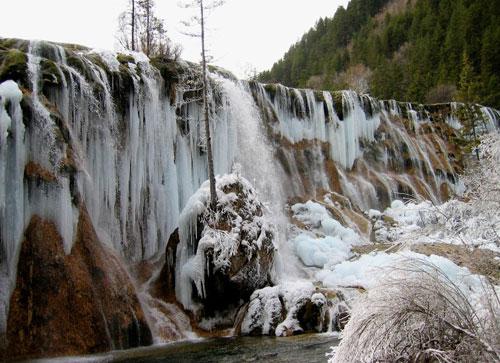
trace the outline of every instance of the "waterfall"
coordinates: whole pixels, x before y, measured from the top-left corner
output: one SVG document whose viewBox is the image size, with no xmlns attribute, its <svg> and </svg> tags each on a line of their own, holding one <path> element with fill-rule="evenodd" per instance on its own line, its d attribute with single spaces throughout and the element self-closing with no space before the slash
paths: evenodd
<svg viewBox="0 0 500 363">
<path fill-rule="evenodd" d="M 64 242 L 64 250 L 68 255 L 72 250 L 79 213 L 77 200 L 84 203 L 100 240 L 130 264 L 158 259 L 164 252 L 169 237 L 179 224 L 179 215 L 189 199 L 207 178 L 207 165 L 201 121 L 203 112 L 196 85 L 198 66 L 182 62 L 157 65 L 142 54 L 128 53 L 119 57 L 113 53 L 71 48 L 44 42 L 31 42 L 26 46 L 28 83 L 22 90 L 11 80 L 0 84 L 0 333 L 4 331 L 10 295 L 15 284 L 16 268 L 24 231 L 34 215 L 54 222 Z M 446 191 L 460 191 L 457 172 L 461 167 L 458 152 L 450 142 L 460 126 L 457 104 L 427 106 L 379 100 L 350 91 L 331 92 L 293 89 L 282 86 L 239 81 L 212 73 L 210 89 L 211 126 L 216 174 L 230 173 L 236 163 L 241 165 L 241 173 L 253 183 L 274 217 L 279 230 L 279 276 L 299 275 L 297 258 L 287 243 L 285 205 L 290 198 L 315 199 L 330 191 L 346 197 L 355 209 L 385 208 L 393 199 L 422 198 L 438 201 L 446 198 Z M 495 129 L 500 119 L 498 111 L 481 106 L 484 122 L 478 131 Z"/>
<path fill-rule="evenodd" d="M 265 130 L 264 124 L 250 90 L 250 86 L 246 82 L 232 80 L 218 76 L 217 81 L 221 83 L 224 94 L 227 98 L 230 120 L 237 125 L 237 145 L 236 160 L 242 167 L 242 173 L 254 186 L 258 192 L 262 201 L 267 204 L 271 218 L 277 229 L 277 246 L 279 250 L 274 279 L 282 279 L 285 275 L 296 276 L 300 274 L 299 262 L 292 250 L 287 240 L 286 231 L 288 220 L 284 212 L 284 208 L 287 202 L 286 187 L 287 179 L 284 171 L 276 158 L 272 145 Z"/>
</svg>

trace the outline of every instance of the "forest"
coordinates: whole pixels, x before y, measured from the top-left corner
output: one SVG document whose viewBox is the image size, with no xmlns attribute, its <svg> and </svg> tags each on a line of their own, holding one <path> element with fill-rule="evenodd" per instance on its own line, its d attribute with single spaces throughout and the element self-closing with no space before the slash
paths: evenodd
<svg viewBox="0 0 500 363">
<path fill-rule="evenodd" d="M 454 101 L 477 102 L 496 108 L 500 107 L 500 87 L 498 71 L 500 67 L 500 55 L 495 49 L 500 40 L 500 0 L 351 0 L 347 8 L 339 7 L 333 17 L 320 19 L 270 70 L 260 73 L 257 80 L 270 83 L 275 82 L 294 87 L 335 90 L 349 88 L 381 98 L 415 102 L 436 103 Z"/>
</svg>

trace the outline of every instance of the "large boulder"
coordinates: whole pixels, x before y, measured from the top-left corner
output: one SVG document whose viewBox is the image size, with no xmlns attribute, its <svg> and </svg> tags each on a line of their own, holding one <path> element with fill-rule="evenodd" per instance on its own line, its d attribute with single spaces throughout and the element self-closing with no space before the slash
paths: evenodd
<svg viewBox="0 0 500 363">
<path fill-rule="evenodd" d="M 195 195 L 191 197 L 180 217 L 179 238 L 175 260 L 175 281 L 172 281 L 172 251 L 167 248 L 167 262 L 160 278 L 165 279 L 162 286 L 170 288 L 175 285 L 176 298 L 184 308 L 192 313 L 196 322 L 202 327 L 209 330 L 223 326 L 230 327 L 234 322 L 236 312 L 242 304 L 248 301 L 252 293 L 256 290 L 270 285 L 276 249 L 274 243 L 275 234 L 273 225 L 269 223 L 265 207 L 257 198 L 256 192 L 247 180 L 235 173 L 217 178 L 216 186 L 218 201 L 216 212 L 209 209 L 210 195 L 208 182 L 204 183 Z M 172 236 L 170 246 L 177 244 L 176 237 Z M 216 316 L 225 316 L 224 321 L 217 321 Z M 207 325 L 207 318 L 211 323 Z"/>
</svg>

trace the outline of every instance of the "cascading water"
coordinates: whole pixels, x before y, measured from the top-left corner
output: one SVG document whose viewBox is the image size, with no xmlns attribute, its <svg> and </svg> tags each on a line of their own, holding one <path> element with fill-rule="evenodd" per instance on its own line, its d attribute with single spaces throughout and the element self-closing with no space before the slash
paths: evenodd
<svg viewBox="0 0 500 363">
<path fill-rule="evenodd" d="M 22 92 L 14 82 L 0 83 L 0 209 L 1 251 L 0 333 L 5 332 L 10 296 L 15 285 L 19 253 L 25 229 L 34 215 L 54 222 L 62 238 L 66 255 L 72 251 L 80 211 L 76 206 L 80 201 L 84 204 L 100 240 L 130 264 L 157 260 L 164 252 L 169 237 L 179 224 L 179 215 L 190 198 L 207 178 L 203 130 L 200 126 L 203 112 L 194 86 L 187 81 L 197 78 L 197 66 L 185 64 L 156 64 L 140 54 L 131 53 L 119 61 L 116 54 L 87 50 L 74 50 L 44 42 L 31 42 L 27 48 L 27 83 Z M 239 81 L 213 74 L 210 99 L 215 170 L 216 174 L 228 174 L 236 163 L 241 164 L 241 173 L 256 186 L 260 196 L 268 205 L 279 229 L 279 251 L 282 262 L 281 276 L 300 276 L 297 259 L 288 243 L 285 231 L 288 220 L 283 211 L 289 198 L 311 199 L 330 191 L 347 198 L 353 209 L 385 208 L 393 199 L 424 197 L 435 201 L 446 198 L 446 190 L 459 191 L 456 174 L 460 166 L 458 151 L 446 143 L 460 125 L 458 117 L 459 104 L 428 106 L 379 101 L 350 91 L 321 92 Z M 496 128 L 500 118 L 497 111 L 481 107 L 485 122 L 480 126 L 486 130 Z M 184 316 L 178 326 L 187 326 Z M 178 311 L 161 303 L 165 310 Z"/>
<path fill-rule="evenodd" d="M 287 200 L 286 190 L 283 181 L 286 180 L 286 175 L 274 154 L 258 109 L 252 97 L 249 85 L 243 82 L 217 77 L 217 81 L 222 85 L 223 92 L 227 99 L 229 110 L 229 117 L 237 126 L 238 149 L 236 153 L 236 160 L 242 167 L 242 175 L 250 180 L 259 193 L 261 200 L 265 201 L 271 214 L 271 219 L 277 229 L 277 240 L 279 251 L 274 279 L 280 279 L 287 275 L 292 276 L 300 275 L 299 261 L 287 243 L 286 228 L 289 219 L 285 216 L 284 210 Z"/>
</svg>

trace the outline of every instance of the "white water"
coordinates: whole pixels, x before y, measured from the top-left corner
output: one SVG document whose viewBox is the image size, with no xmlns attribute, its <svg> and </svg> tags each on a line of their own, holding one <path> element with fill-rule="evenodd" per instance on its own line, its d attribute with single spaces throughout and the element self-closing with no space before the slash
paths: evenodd
<svg viewBox="0 0 500 363">
<path fill-rule="evenodd" d="M 242 175 L 251 182 L 259 194 L 260 200 L 266 204 L 269 210 L 270 217 L 277 230 L 277 239 L 276 243 L 279 251 L 275 264 L 274 279 L 279 280 L 286 276 L 301 276 L 300 264 L 286 236 L 286 227 L 289 219 L 285 216 L 284 209 L 287 202 L 287 196 L 284 186 L 287 176 L 275 156 L 265 131 L 265 126 L 260 116 L 259 110 L 251 94 L 248 84 L 241 81 L 237 82 L 222 78 L 218 78 L 230 106 L 229 111 L 229 117 L 237 126 L 238 149 L 236 155 L 236 160 L 242 167 Z"/>
<path fill-rule="evenodd" d="M 123 115 L 118 111 L 113 98 L 114 77 L 119 77 L 118 73 L 109 74 L 90 60 L 88 52 L 67 55 L 63 47 L 32 41 L 28 56 L 28 64 L 32 90 L 33 116 L 29 127 L 25 131 L 19 99 L 11 99 L 8 111 L 3 97 L 0 109 L 0 123 L 9 133 L 0 135 L 0 201 L 1 259 L 0 334 L 4 330 L 9 297 L 15 282 L 16 269 L 22 234 L 33 215 L 54 221 L 63 239 L 66 253 L 70 253 L 79 212 L 72 200 L 75 193 L 80 194 L 101 240 L 114 249 L 130 263 L 161 256 L 170 235 L 179 224 L 179 215 L 189 199 L 207 178 L 206 156 L 202 149 L 204 135 L 200 126 L 202 111 L 200 102 L 183 102 L 183 90 L 179 88 L 172 103 L 165 91 L 165 82 L 143 55 L 133 54 L 136 63 L 127 65 L 134 91 L 120 96 L 126 99 Z M 391 198 L 397 197 L 398 187 L 404 185 L 420 194 L 409 176 L 389 171 L 389 163 L 402 163 L 400 155 L 391 155 L 387 146 L 375 165 L 361 158 L 367 155 L 362 145 L 381 144 L 388 140 L 406 144 L 410 159 L 416 163 L 423 188 L 434 196 L 443 182 L 455 188 L 445 177 L 451 165 L 440 165 L 445 176 L 436 175 L 430 154 L 436 150 L 428 137 L 412 137 L 394 119 L 403 119 L 401 107 L 395 102 L 386 103 L 348 91 L 341 92 L 342 105 L 335 104 L 331 93 L 323 92 L 320 101 L 311 90 L 295 90 L 277 85 L 274 97 L 260 84 L 254 85 L 213 76 L 221 88 L 210 91 L 219 98 L 211 100 L 215 173 L 229 173 L 236 161 L 242 165 L 242 174 L 254 183 L 262 199 L 266 201 L 280 231 L 277 277 L 301 274 L 296 267 L 296 257 L 287 245 L 283 208 L 288 197 L 310 195 L 305 190 L 331 189 L 331 181 L 324 162 L 329 158 L 337 163 L 342 193 L 364 210 L 379 202 L 376 180 Z M 61 117 L 64 136 L 41 96 L 40 64 L 42 48 L 48 48 L 62 78 L 62 85 L 47 96 Z M 57 183 L 36 185 L 23 179 L 25 165 L 30 160 L 57 177 Z M 487 130 L 497 125 L 498 112 L 483 107 Z M 430 121 L 428 116 L 415 111 L 409 113 L 415 129 Z M 87 75 L 70 66 L 70 56 L 80 59 L 88 70 Z M 71 175 L 60 168 L 71 157 L 79 172 Z M 112 71 L 119 69 L 111 54 L 102 57 Z M 279 151 L 288 165 L 288 171 L 276 156 Z M 388 126 L 382 135 L 376 135 L 381 124 Z M 456 126 L 458 121 L 450 115 L 448 122 Z M 353 167 L 359 168 L 359 174 L 350 173 Z M 422 164 L 431 175 L 425 177 Z M 284 139 L 292 146 L 282 147 Z M 373 112 L 364 112 L 368 104 Z"/>
</svg>

